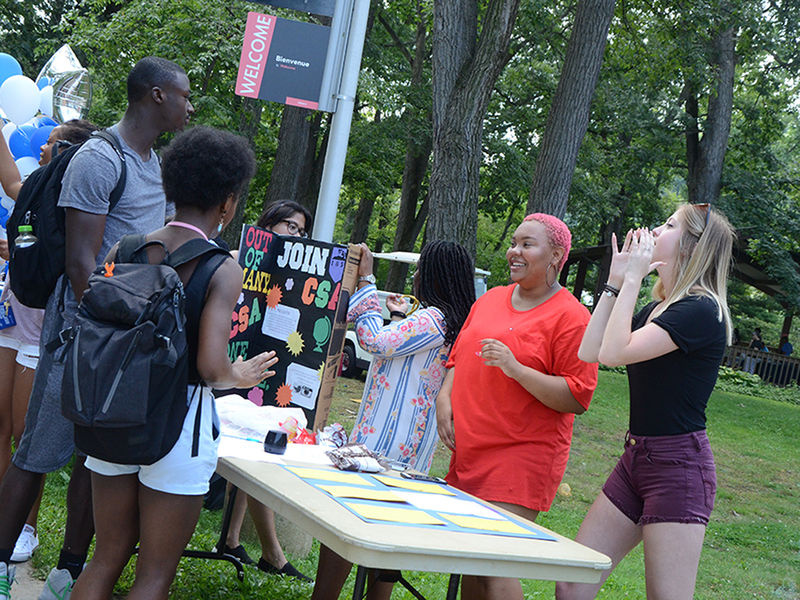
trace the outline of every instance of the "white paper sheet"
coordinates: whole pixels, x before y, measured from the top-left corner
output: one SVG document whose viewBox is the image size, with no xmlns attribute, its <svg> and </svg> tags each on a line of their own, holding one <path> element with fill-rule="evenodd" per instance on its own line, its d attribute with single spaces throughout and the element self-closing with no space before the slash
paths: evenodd
<svg viewBox="0 0 800 600">
<path fill-rule="evenodd" d="M 476 516 L 492 519 L 505 520 L 503 515 L 475 501 L 434 494 L 394 490 L 397 495 L 401 497 L 405 501 L 420 509 L 448 513 Z"/>
</svg>

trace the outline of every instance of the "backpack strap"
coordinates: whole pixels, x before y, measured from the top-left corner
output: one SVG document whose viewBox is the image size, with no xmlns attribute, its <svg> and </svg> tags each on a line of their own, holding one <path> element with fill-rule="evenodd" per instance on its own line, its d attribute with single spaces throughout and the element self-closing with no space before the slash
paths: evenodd
<svg viewBox="0 0 800 600">
<path fill-rule="evenodd" d="M 109 198 L 109 207 L 108 212 L 109 214 L 122 197 L 125 188 L 127 176 L 126 159 L 120 142 L 116 135 L 107 130 L 100 130 L 92 133 L 92 136 L 103 140 L 110 144 L 117 154 L 121 163 L 121 171 L 119 179 Z"/>
<path fill-rule="evenodd" d="M 141 252 L 148 247 L 157 245 L 162 247 L 166 256 L 168 252 L 163 242 L 156 240 L 147 241 L 146 235 L 127 235 L 120 239 L 114 261 L 120 263 L 139 263 L 144 264 L 149 262 L 146 253 Z"/>
<path fill-rule="evenodd" d="M 195 238 L 185 243 L 171 252 L 163 262 L 173 268 L 176 268 L 208 253 L 225 255 L 225 257 L 231 257 L 228 252 L 208 241 L 199 238 Z"/>
</svg>

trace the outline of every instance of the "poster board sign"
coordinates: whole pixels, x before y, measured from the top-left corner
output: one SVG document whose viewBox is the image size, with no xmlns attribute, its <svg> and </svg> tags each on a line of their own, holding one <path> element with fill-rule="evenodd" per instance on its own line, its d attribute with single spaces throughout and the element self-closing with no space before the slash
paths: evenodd
<svg viewBox="0 0 800 600">
<path fill-rule="evenodd" d="M 228 350 L 231 361 L 240 356 L 246 359 L 264 351 L 275 350 L 279 360 L 273 368 L 276 374 L 250 390 L 236 390 L 257 405 L 302 407 L 312 430 L 320 429 L 326 422 L 343 347 L 348 304 L 356 282 L 360 250 L 357 246 L 345 246 L 295 237 L 281 236 L 252 225 L 244 225 L 239 248 L 239 262 L 243 269 L 242 292 L 232 315 L 232 325 Z"/>
<path fill-rule="evenodd" d="M 319 106 L 320 96 L 330 33 L 330 27 L 305 22 L 295 21 L 249 11 L 247 20 L 235 91 L 237 95 L 271 101 L 316 110 Z"/>
</svg>

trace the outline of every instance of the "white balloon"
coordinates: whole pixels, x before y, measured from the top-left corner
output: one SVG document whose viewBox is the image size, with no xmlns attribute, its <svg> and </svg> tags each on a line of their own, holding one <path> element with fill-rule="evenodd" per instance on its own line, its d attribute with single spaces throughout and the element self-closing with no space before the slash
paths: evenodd
<svg viewBox="0 0 800 600">
<path fill-rule="evenodd" d="M 47 116 L 52 118 L 53 114 L 53 87 L 49 85 L 43 88 L 40 92 L 40 99 L 39 110 Z"/>
<path fill-rule="evenodd" d="M 5 124 L 2 128 L 2 133 L 6 143 L 8 146 L 8 141 L 12 133 L 17 129 L 17 125 L 11 122 Z"/>
<path fill-rule="evenodd" d="M 23 156 L 15 161 L 20 174 L 20 177 L 24 180 L 26 177 L 40 166 L 37 159 L 31 156 Z"/>
<path fill-rule="evenodd" d="M 15 75 L 5 80 L 0 88 L 0 104 L 10 120 L 17 124 L 22 124 L 34 117 L 39 109 L 40 100 L 39 89 L 31 79 L 22 75 Z"/>
</svg>

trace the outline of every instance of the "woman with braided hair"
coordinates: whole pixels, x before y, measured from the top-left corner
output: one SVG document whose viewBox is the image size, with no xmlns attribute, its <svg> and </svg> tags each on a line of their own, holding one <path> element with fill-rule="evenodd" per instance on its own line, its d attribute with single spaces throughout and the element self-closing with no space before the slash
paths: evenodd
<svg viewBox="0 0 800 600">
<path fill-rule="evenodd" d="M 362 244 L 358 288 L 350 300 L 347 320 L 354 323 L 359 343 L 373 356 L 356 422 L 349 441 L 362 444 L 389 459 L 427 473 L 438 441 L 435 400 L 445 375 L 448 355 L 475 299 L 473 262 L 467 251 L 454 242 L 433 241 L 423 247 L 413 279 L 414 293 L 423 307 L 407 317 L 408 304 L 399 294 L 387 298 L 386 305 L 391 315 L 391 322 L 384 325 L 373 272 L 373 257 L 366 245 Z M 312 600 L 337 599 L 352 564 L 322 545 Z M 368 600 L 389 599 L 394 584 L 380 580 L 369 586 Z"/>
</svg>

